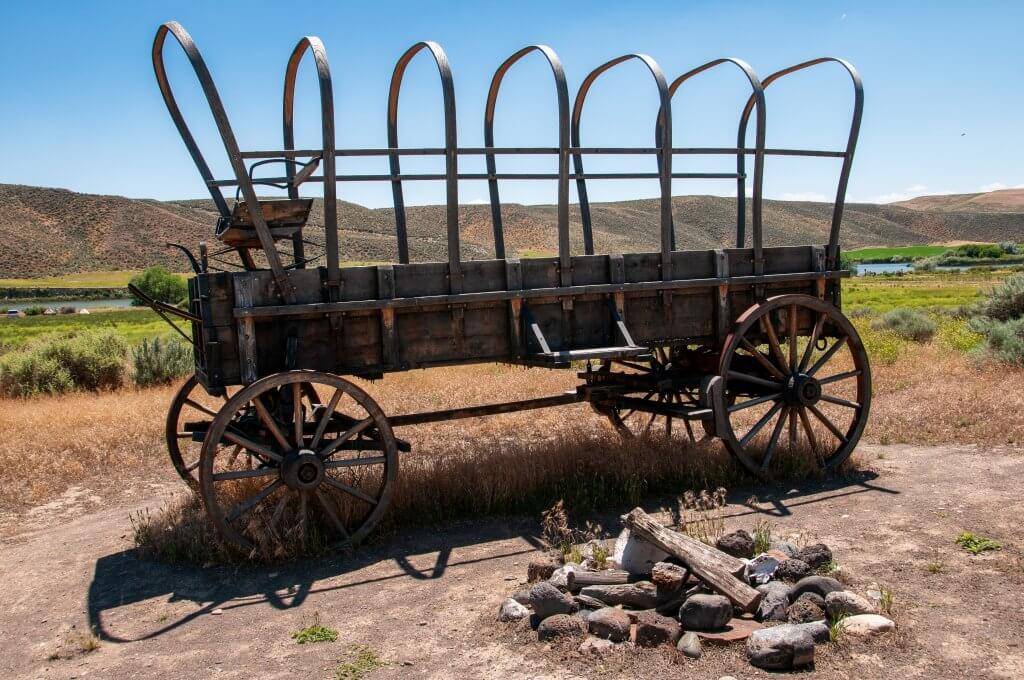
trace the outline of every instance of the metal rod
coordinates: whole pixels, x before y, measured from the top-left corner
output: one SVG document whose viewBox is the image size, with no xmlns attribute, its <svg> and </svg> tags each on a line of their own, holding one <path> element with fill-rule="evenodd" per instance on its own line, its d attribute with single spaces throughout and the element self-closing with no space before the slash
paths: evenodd
<svg viewBox="0 0 1024 680">
<path fill-rule="evenodd" d="M 335 156 L 342 157 L 425 156 L 443 156 L 446 152 L 444 148 L 425 147 L 421 148 L 400 148 L 334 149 Z M 557 155 L 561 150 L 557 147 L 461 147 L 456 150 L 457 155 Z M 656 155 L 662 152 L 660 147 L 588 147 L 570 146 L 565 150 L 572 154 L 597 155 Z M 323 149 L 243 150 L 240 157 L 247 159 L 317 157 L 323 155 Z M 758 149 L 749 147 L 676 147 L 671 150 L 672 155 L 733 155 L 739 153 L 754 156 Z M 764 148 L 764 155 L 779 155 L 844 158 L 846 151 L 804 149 Z"/>
<path fill-rule="evenodd" d="M 442 421 L 479 417 L 514 412 L 539 409 L 568 404 L 577 403 L 584 400 L 584 396 L 574 390 L 565 394 L 519 401 L 443 410 L 400 415 L 389 417 L 388 421 L 392 427 L 412 425 Z"/>
<path fill-rule="evenodd" d="M 383 174 L 337 175 L 336 181 L 358 182 L 363 181 L 393 181 L 397 179 L 403 181 L 420 181 L 449 180 L 448 174 L 432 173 L 411 174 Z M 543 180 L 558 179 L 559 175 L 555 173 L 461 173 L 456 176 L 458 180 Z M 569 173 L 568 179 L 661 179 L 661 173 Z M 669 177 L 679 179 L 734 179 L 741 177 L 735 173 L 672 173 Z M 214 180 L 212 186 L 236 186 L 237 180 Z M 286 176 L 261 179 L 257 182 L 278 183 L 287 180 Z M 322 175 L 308 177 L 307 182 L 324 182 Z"/>
</svg>

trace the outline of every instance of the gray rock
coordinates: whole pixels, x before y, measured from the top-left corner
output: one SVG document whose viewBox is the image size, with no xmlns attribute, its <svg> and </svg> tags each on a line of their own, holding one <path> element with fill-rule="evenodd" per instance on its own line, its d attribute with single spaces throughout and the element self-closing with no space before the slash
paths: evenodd
<svg viewBox="0 0 1024 680">
<path fill-rule="evenodd" d="M 725 626 L 732 617 L 733 608 L 729 599 L 721 595 L 696 594 L 688 598 L 680 608 L 679 619 L 686 630 L 707 631 L 719 630 Z"/>
<path fill-rule="evenodd" d="M 657 591 L 653 583 L 641 581 L 632 584 L 614 585 L 598 585 L 586 586 L 580 591 L 580 595 L 591 597 L 601 601 L 609 606 L 623 605 L 639 609 L 647 609 L 655 607 L 657 603 Z"/>
<path fill-rule="evenodd" d="M 787 670 L 810 665 L 814 659 L 814 640 L 810 632 L 794 626 L 778 626 L 755 631 L 747 640 L 747 658 L 753 666 L 768 670 Z"/>
<path fill-rule="evenodd" d="M 844 590 L 843 585 L 833 578 L 822 576 L 813 575 L 801 579 L 794 584 L 789 593 L 789 598 L 791 602 L 795 602 L 804 592 L 813 592 L 824 598 L 831 592 L 841 591 Z"/>
<path fill-rule="evenodd" d="M 858 637 L 872 637 L 887 633 L 895 629 L 895 622 L 883 616 L 875 614 L 861 614 L 842 618 L 838 624 L 841 633 Z"/>
<path fill-rule="evenodd" d="M 606 605 L 601 601 L 589 596 L 578 595 L 574 596 L 574 600 L 582 610 L 584 608 L 594 610 L 604 608 Z"/>
<path fill-rule="evenodd" d="M 753 557 L 754 551 L 754 542 L 753 537 L 746 531 L 741 529 L 724 535 L 716 541 L 717 549 L 735 557 L 742 558 L 749 558 Z"/>
<path fill-rule="evenodd" d="M 801 560 L 807 563 L 811 568 L 816 570 L 827 564 L 833 560 L 833 556 L 832 551 L 824 544 L 818 543 L 807 546 L 800 550 L 796 557 Z"/>
<path fill-rule="evenodd" d="M 685 582 L 686 570 L 678 565 L 664 562 L 659 562 L 654 565 L 652 569 L 651 578 L 652 582 L 661 590 L 668 592 L 674 592 L 680 590 L 683 586 Z"/>
<path fill-rule="evenodd" d="M 631 623 L 630 618 L 623 610 L 611 607 L 605 607 L 591 613 L 588 619 L 589 632 L 596 637 L 610 640 L 614 642 L 621 642 L 629 639 Z"/>
<path fill-rule="evenodd" d="M 499 622 L 511 622 L 521 620 L 529 616 L 530 612 L 526 607 L 512 598 L 507 598 L 500 606 L 498 618 Z"/>
<path fill-rule="evenodd" d="M 538 581 L 547 579 L 562 565 L 560 560 L 554 554 L 546 553 L 541 556 L 531 560 L 528 564 L 528 582 L 532 583 Z"/>
<path fill-rule="evenodd" d="M 644 611 L 639 614 L 637 618 L 635 643 L 642 647 L 654 647 L 664 644 L 674 645 L 681 635 L 681 625 L 676 620 L 650 611 Z"/>
<path fill-rule="evenodd" d="M 783 541 L 773 541 L 770 545 L 770 550 L 776 550 L 785 554 L 790 558 L 795 558 L 799 552 L 799 548 L 794 543 L 787 541 Z"/>
<path fill-rule="evenodd" d="M 542 621 L 551 616 L 561 614 L 570 614 L 577 610 L 577 606 L 572 597 L 563 593 L 550 583 L 545 580 L 533 586 L 530 591 L 530 600 L 537 618 Z"/>
<path fill-rule="evenodd" d="M 787 617 L 789 586 L 777 581 L 773 581 L 757 587 L 757 590 L 763 594 L 756 613 L 757 621 L 785 621 Z"/>
<path fill-rule="evenodd" d="M 678 651 L 680 651 L 684 656 L 695 659 L 699 659 L 702 654 L 702 648 L 699 636 L 693 632 L 686 632 L 679 640 L 676 646 Z"/>
<path fill-rule="evenodd" d="M 568 574 L 579 569 L 577 565 L 571 564 L 567 564 L 560 567 L 553 572 L 551 576 L 546 580 L 563 592 L 568 591 Z"/>
<path fill-rule="evenodd" d="M 519 591 L 512 595 L 512 599 L 519 603 L 523 605 L 529 606 L 531 603 L 529 591 L 523 590 L 524 591 Z"/>
<path fill-rule="evenodd" d="M 813 571 L 807 563 L 801 560 L 793 558 L 785 560 L 780 563 L 774 574 L 775 578 L 790 581 L 797 581 L 808 576 L 812 575 Z"/>
<path fill-rule="evenodd" d="M 583 655 L 591 654 L 599 656 L 603 655 L 614 648 L 614 643 L 610 640 L 589 636 L 578 646 L 578 651 Z"/>
<path fill-rule="evenodd" d="M 824 609 L 814 602 L 814 600 L 805 593 L 787 608 L 787 620 L 791 623 L 803 624 L 815 621 L 824 620 L 825 616 Z"/>
<path fill-rule="evenodd" d="M 577 616 L 566 614 L 555 614 L 542 620 L 537 629 L 539 640 L 543 641 L 566 637 L 585 637 L 587 624 Z"/>
<path fill-rule="evenodd" d="M 797 601 L 804 600 L 808 600 L 813 603 L 824 611 L 826 607 L 826 603 L 825 598 L 812 591 L 808 591 L 801 594 L 797 599 Z"/>
<path fill-rule="evenodd" d="M 796 624 L 788 624 L 798 629 L 803 630 L 809 633 L 816 644 L 826 643 L 830 641 L 830 632 L 828 623 L 824 620 L 821 620 L 812 622 Z"/>
<path fill-rule="evenodd" d="M 826 611 L 830 619 L 835 620 L 845 616 L 875 613 L 875 608 L 868 600 L 854 593 L 847 591 L 836 591 L 828 594 L 825 598 Z"/>
</svg>

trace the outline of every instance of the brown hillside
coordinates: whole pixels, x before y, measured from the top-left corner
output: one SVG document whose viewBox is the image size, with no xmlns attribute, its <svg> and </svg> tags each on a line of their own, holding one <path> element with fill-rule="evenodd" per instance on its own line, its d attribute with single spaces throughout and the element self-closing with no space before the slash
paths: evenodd
<svg viewBox="0 0 1024 680">
<path fill-rule="evenodd" d="M 1024 212 L 1024 188 L 1015 188 L 981 193 L 923 196 L 893 204 L 917 210 L 932 211 L 1016 213 Z"/>
<path fill-rule="evenodd" d="M 83 271 L 134 269 L 157 263 L 179 270 L 186 268 L 182 257 L 163 246 L 173 240 L 194 248 L 200 240 L 211 240 L 216 217 L 209 200 L 159 201 L 75 193 L 67 190 L 0 184 L 0 277 L 33 277 Z M 845 247 L 934 243 L 961 240 L 988 241 L 1024 240 L 1024 206 L 1019 212 L 941 208 L 927 210 L 897 205 L 848 204 L 841 241 Z M 658 203 L 656 199 L 594 204 L 595 245 L 599 252 L 655 250 L 659 242 Z M 672 200 L 680 249 L 719 247 L 733 243 L 735 227 L 735 199 L 707 196 L 679 196 Z M 339 201 L 341 259 L 349 261 L 384 261 L 395 259 L 393 209 L 372 209 Z M 824 242 L 831 213 L 830 203 L 765 201 L 765 243 L 774 245 Z M 506 243 L 511 254 L 556 250 L 555 206 L 507 204 L 503 208 Z M 445 260 L 444 206 L 421 206 L 408 208 L 410 247 L 413 260 Z M 494 255 L 489 207 L 472 205 L 459 208 L 463 258 L 485 258 Z M 314 240 L 323 241 L 323 203 L 316 201 L 307 234 Z M 574 252 L 582 250 L 578 205 L 571 206 L 571 230 Z"/>
</svg>

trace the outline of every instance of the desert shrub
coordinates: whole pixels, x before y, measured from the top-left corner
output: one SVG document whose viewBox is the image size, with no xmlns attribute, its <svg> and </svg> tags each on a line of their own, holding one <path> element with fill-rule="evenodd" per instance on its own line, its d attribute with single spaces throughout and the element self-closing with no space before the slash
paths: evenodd
<svg viewBox="0 0 1024 680">
<path fill-rule="evenodd" d="M 166 335 L 150 339 L 144 339 L 131 351 L 131 373 L 133 382 L 140 386 L 146 386 L 169 383 L 192 372 L 194 363 L 192 350 L 190 346 L 175 336 Z"/>
<path fill-rule="evenodd" d="M 890 331 L 901 338 L 918 342 L 925 342 L 931 339 L 936 331 L 937 325 L 926 313 L 910 308 L 898 308 L 888 311 L 881 317 L 872 322 L 872 329 L 883 331 Z"/>
<path fill-rule="evenodd" d="M 33 305 L 26 307 L 22 310 L 26 316 L 31 316 L 42 315 L 46 308 L 41 305 Z"/>
<path fill-rule="evenodd" d="M 999 321 L 1003 321 L 1024 316 L 1024 275 L 1014 275 L 993 288 L 975 310 L 978 315 Z"/>
<path fill-rule="evenodd" d="M 982 317 L 975 317 L 970 324 L 971 329 L 981 334 L 985 340 L 985 348 L 992 357 L 1003 362 L 1020 366 L 1024 366 L 1024 318 L 1020 318 L 1000 321 Z"/>
<path fill-rule="evenodd" d="M 1011 255 L 1020 253 L 1020 247 L 1018 243 L 1012 242 L 1002 242 L 998 244 L 1001 251 L 1006 254 Z"/>
<path fill-rule="evenodd" d="M 61 306 L 58 311 L 62 315 L 75 314 L 77 311 L 76 307 L 72 306 Z"/>
<path fill-rule="evenodd" d="M 161 266 L 152 266 L 132 278 L 129 282 L 138 288 L 144 293 L 155 300 L 171 304 L 178 304 L 186 300 L 188 295 L 187 284 L 180 276 L 171 273 Z M 136 306 L 143 305 L 137 298 L 132 300 L 132 304 Z"/>
<path fill-rule="evenodd" d="M 69 335 L 43 336 L 25 347 L 0 357 L 0 393 L 10 396 L 27 397 L 42 394 L 56 394 L 75 389 L 97 390 L 117 387 L 122 384 L 124 363 L 128 350 L 126 341 L 113 330 L 92 330 Z"/>
</svg>

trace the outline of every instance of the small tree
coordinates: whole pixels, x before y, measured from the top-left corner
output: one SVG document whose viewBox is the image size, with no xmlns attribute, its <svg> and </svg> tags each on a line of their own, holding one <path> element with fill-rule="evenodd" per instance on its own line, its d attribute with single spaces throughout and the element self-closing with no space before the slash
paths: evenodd
<svg viewBox="0 0 1024 680">
<path fill-rule="evenodd" d="M 186 282 L 179 276 L 169 272 L 162 266 L 152 266 L 132 278 L 130 282 L 148 296 L 158 301 L 176 305 L 187 299 L 188 293 Z M 132 305 L 138 306 L 143 304 L 138 298 L 132 299 Z"/>
</svg>

